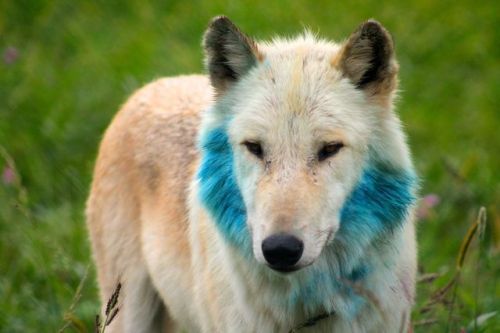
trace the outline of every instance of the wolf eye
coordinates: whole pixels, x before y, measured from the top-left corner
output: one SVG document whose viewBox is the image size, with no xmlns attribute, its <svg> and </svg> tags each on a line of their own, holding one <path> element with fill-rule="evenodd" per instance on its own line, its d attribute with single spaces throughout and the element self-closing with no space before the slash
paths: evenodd
<svg viewBox="0 0 500 333">
<path fill-rule="evenodd" d="M 326 144 L 319 150 L 318 155 L 318 161 L 322 161 L 328 158 L 337 154 L 344 146 L 345 145 L 341 142 L 335 142 Z"/>
<path fill-rule="evenodd" d="M 260 159 L 262 159 L 263 155 L 263 150 L 261 144 L 258 142 L 245 141 L 241 144 L 245 145 L 245 146 L 250 153 L 254 155 Z"/>
</svg>

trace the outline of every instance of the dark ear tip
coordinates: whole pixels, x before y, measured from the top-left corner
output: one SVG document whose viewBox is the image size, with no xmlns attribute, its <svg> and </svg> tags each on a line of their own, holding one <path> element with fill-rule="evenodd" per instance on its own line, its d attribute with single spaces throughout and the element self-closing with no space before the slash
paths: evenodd
<svg viewBox="0 0 500 333">
<path fill-rule="evenodd" d="M 392 38 L 390 34 L 386 28 L 378 21 L 374 19 L 369 19 L 363 23 L 359 26 L 358 31 L 360 31 L 362 35 L 373 36 L 379 36 L 384 37 L 392 42 Z"/>
<path fill-rule="evenodd" d="M 230 19 L 227 16 L 221 15 L 213 17 L 209 24 L 209 28 L 213 28 L 225 26 L 232 26 L 234 25 Z"/>
<path fill-rule="evenodd" d="M 379 30 L 384 30 L 384 28 L 382 24 L 378 21 L 374 19 L 368 19 L 368 20 L 361 24 L 361 26 L 366 27 L 364 28 Z"/>
<path fill-rule="evenodd" d="M 215 17 L 210 21 L 208 26 L 203 37 L 203 41 L 202 44 L 205 49 L 213 47 L 217 42 L 218 36 L 222 31 L 226 31 L 228 26 L 233 26 L 232 22 L 225 16 L 221 15 Z"/>
</svg>

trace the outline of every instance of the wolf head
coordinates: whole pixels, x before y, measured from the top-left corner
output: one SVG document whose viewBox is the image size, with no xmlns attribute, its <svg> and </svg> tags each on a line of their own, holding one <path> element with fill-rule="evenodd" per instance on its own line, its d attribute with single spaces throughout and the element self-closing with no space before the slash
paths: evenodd
<svg viewBox="0 0 500 333">
<path fill-rule="evenodd" d="M 231 246 L 238 247 L 261 263 L 281 272 L 291 271 L 312 265 L 328 245 L 338 250 L 340 256 L 361 256 L 364 248 L 404 223 L 406 215 L 414 200 L 415 179 L 409 154 L 398 119 L 391 109 L 397 83 L 398 68 L 390 35 L 378 22 L 370 20 L 364 23 L 341 45 L 318 40 L 307 33 L 293 40 L 278 39 L 268 43 L 257 43 L 244 34 L 227 17 L 217 17 L 211 23 L 204 37 L 207 70 L 216 95 L 215 105 L 205 113 L 200 136 L 201 162 L 198 174 L 200 199 Z"/>
</svg>

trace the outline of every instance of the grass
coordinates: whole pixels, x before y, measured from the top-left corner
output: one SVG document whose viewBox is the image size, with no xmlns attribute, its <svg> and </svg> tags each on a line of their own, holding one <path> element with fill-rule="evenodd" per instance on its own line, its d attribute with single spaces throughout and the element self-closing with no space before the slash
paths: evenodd
<svg viewBox="0 0 500 333">
<path fill-rule="evenodd" d="M 57 331 L 65 324 L 64 317 L 91 260 L 82 214 L 97 146 L 104 129 L 119 106 L 134 89 L 157 77 L 202 71 L 200 39 L 209 19 L 216 14 L 225 13 L 251 35 L 263 39 L 277 35 L 292 35 L 308 27 L 331 39 L 343 39 L 363 20 L 375 16 L 394 34 L 401 70 L 401 99 L 397 108 L 405 124 L 417 168 L 423 179 L 422 195 L 432 193 L 441 200 L 437 206 L 427 209 L 419 224 L 420 264 L 422 273 L 437 273 L 438 278 L 420 285 L 414 319 L 416 323 L 434 322 L 416 327 L 417 332 L 454 332 L 467 327 L 476 316 L 500 309 L 500 267 L 498 256 L 500 245 L 500 147 L 498 103 L 500 73 L 499 22 L 500 5 L 493 1 L 368 1 L 364 2 L 304 1 L 152 1 L 21 1 L 0 1 L 0 100 L 0 204 L 0 332 Z M 473 241 L 456 287 L 454 311 L 450 319 L 448 302 L 438 303 L 430 312 L 421 311 L 435 292 L 447 284 L 455 274 L 455 259 L 466 231 L 476 217 L 480 206 L 485 206 L 488 223 L 482 242 Z M 94 271 L 91 265 L 89 278 L 85 280 L 68 331 L 91 331 L 99 308 Z M 500 313 L 475 328 L 479 332 L 500 331 Z"/>
</svg>

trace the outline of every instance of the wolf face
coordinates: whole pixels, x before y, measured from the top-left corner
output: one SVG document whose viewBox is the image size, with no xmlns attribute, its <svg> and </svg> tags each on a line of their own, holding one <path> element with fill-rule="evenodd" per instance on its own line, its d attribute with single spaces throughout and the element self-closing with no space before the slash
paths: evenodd
<svg viewBox="0 0 500 333">
<path fill-rule="evenodd" d="M 198 174 L 200 199 L 215 220 L 221 232 L 230 243 L 261 263 L 281 272 L 294 271 L 313 264 L 327 246 L 333 246 L 340 256 L 355 258 L 361 256 L 363 249 L 383 233 L 400 225 L 414 200 L 415 177 L 398 119 L 392 111 L 392 100 L 397 81 L 397 69 L 391 37 L 381 25 L 373 21 L 366 22 L 342 45 L 318 41 L 308 33 L 294 40 L 278 40 L 258 45 L 223 16 L 212 22 L 205 36 L 206 63 L 217 97 L 215 104 L 205 115 L 200 138 L 201 162 Z"/>
</svg>

